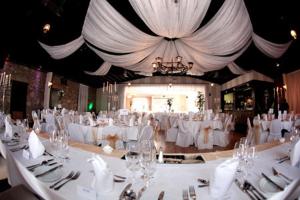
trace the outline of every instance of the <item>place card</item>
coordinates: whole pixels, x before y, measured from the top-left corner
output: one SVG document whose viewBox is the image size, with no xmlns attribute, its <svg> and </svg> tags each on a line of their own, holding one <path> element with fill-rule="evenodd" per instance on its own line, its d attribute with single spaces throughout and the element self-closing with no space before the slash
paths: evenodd
<svg viewBox="0 0 300 200">
<path fill-rule="evenodd" d="M 96 191 L 90 188 L 81 186 L 77 186 L 77 194 L 81 197 L 86 200 L 96 200 L 97 195 Z"/>
</svg>

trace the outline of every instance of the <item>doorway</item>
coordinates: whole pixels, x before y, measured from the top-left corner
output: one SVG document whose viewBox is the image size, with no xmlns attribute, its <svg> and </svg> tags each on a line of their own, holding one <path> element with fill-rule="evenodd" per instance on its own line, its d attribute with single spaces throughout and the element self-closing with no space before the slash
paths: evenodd
<svg viewBox="0 0 300 200">
<path fill-rule="evenodd" d="M 27 94 L 28 84 L 23 82 L 16 81 L 12 81 L 11 96 L 10 109 L 12 116 L 13 119 L 24 119 L 26 116 L 26 112 Z"/>
</svg>

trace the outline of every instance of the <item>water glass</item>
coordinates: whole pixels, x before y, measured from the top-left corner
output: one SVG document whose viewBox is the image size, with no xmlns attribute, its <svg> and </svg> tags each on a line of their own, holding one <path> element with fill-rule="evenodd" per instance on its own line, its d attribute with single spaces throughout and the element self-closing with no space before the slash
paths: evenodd
<svg viewBox="0 0 300 200">
<path fill-rule="evenodd" d="M 138 143 L 127 143 L 126 147 L 127 153 L 125 154 L 126 164 L 127 169 L 131 172 L 131 174 L 133 182 L 135 182 L 136 177 L 136 173 L 139 171 L 140 167 L 139 163 L 140 157 L 140 148 Z"/>
</svg>

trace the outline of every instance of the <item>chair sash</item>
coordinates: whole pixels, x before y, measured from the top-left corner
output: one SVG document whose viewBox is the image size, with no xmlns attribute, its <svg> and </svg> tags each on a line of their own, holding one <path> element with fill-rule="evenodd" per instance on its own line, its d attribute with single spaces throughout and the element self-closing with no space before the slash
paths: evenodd
<svg viewBox="0 0 300 200">
<path fill-rule="evenodd" d="M 259 144 L 260 140 L 260 126 L 261 125 L 258 124 L 254 125 L 253 129 L 254 127 L 254 137 L 255 145 Z"/>
<path fill-rule="evenodd" d="M 203 140 L 204 144 L 207 144 L 208 143 L 210 130 L 213 129 L 209 126 L 203 129 L 204 131 L 204 135 Z"/>
<path fill-rule="evenodd" d="M 97 128 L 96 127 L 92 127 L 92 135 L 94 144 L 97 145 L 97 139 L 98 141 L 97 132 Z"/>
<path fill-rule="evenodd" d="M 107 135 L 105 139 L 108 141 L 110 146 L 115 149 L 116 147 L 116 142 L 121 139 L 119 137 L 117 134 L 110 134 L 108 135 Z"/>
</svg>

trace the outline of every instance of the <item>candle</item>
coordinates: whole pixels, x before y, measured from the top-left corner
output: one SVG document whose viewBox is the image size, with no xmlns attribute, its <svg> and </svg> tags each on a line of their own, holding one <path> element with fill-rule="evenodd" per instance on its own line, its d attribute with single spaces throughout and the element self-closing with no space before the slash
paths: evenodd
<svg viewBox="0 0 300 200">
<path fill-rule="evenodd" d="M 105 87 L 105 83 L 103 83 L 103 90 L 102 90 L 104 94 Z"/>
<path fill-rule="evenodd" d="M 0 81 L 0 85 L 2 85 L 3 73 L 1 73 Z"/>
<path fill-rule="evenodd" d="M 5 85 L 9 84 L 8 83 L 8 75 L 6 75 L 5 78 Z"/>
<path fill-rule="evenodd" d="M 114 84 L 114 91 L 116 92 L 117 91 L 116 86 L 116 81 Z"/>
<path fill-rule="evenodd" d="M 11 83 L 11 74 L 9 74 L 8 84 L 10 87 Z"/>
<path fill-rule="evenodd" d="M 106 89 L 107 93 L 109 90 L 109 85 L 107 81 L 107 85 Z"/>
</svg>

